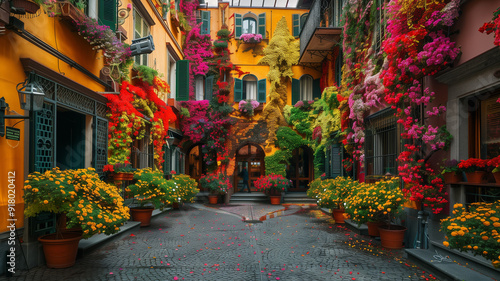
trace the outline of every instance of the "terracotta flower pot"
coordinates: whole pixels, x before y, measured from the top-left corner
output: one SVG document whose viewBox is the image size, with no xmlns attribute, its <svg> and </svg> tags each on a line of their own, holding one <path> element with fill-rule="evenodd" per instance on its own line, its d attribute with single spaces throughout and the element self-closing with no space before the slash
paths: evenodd
<svg viewBox="0 0 500 281">
<path fill-rule="evenodd" d="M 396 225 L 382 225 L 378 227 L 380 235 L 381 242 L 383 247 L 391 249 L 399 249 L 403 248 L 403 243 L 406 229 L 407 228 L 402 226 Z"/>
<path fill-rule="evenodd" d="M 481 183 L 482 181 L 482 180 L 486 174 L 486 172 L 484 171 L 477 171 L 473 172 L 466 172 L 465 175 L 466 173 L 467 182 L 470 183 Z"/>
<path fill-rule="evenodd" d="M 139 221 L 141 227 L 149 226 L 151 221 L 152 213 L 154 209 L 152 208 L 131 208 L 130 210 L 131 216 L 133 221 Z"/>
<path fill-rule="evenodd" d="M 500 184 L 500 172 L 497 172 L 493 173 L 493 175 L 497 184 Z"/>
<path fill-rule="evenodd" d="M 73 266 L 75 263 L 78 250 L 78 244 L 82 237 L 81 233 L 68 232 L 64 233 L 61 233 L 62 238 L 56 238 L 56 234 L 50 234 L 39 237 L 38 240 L 43 246 L 44 253 L 46 261 L 47 267 L 52 268 L 65 268 Z"/>
<path fill-rule="evenodd" d="M 273 205 L 280 205 L 281 203 L 281 196 L 269 196 L 270 200 L 270 203 Z"/>
<path fill-rule="evenodd" d="M 368 234 L 371 236 L 375 237 L 379 237 L 380 235 L 380 233 L 378 227 L 385 224 L 385 223 L 380 221 L 378 222 L 367 222 L 366 224 L 368 228 Z"/>
<path fill-rule="evenodd" d="M 448 184 L 457 183 L 463 180 L 461 174 L 457 174 L 456 172 L 447 172 L 443 174 L 443 176 L 445 184 Z"/>
<path fill-rule="evenodd" d="M 344 211 L 344 209 L 332 209 L 332 216 L 335 220 L 335 223 L 342 224 L 346 223 L 345 222 Z"/>
<path fill-rule="evenodd" d="M 134 175 L 135 174 L 131 173 L 118 172 L 113 175 L 113 180 L 117 181 L 132 180 Z"/>
<path fill-rule="evenodd" d="M 208 197 L 210 205 L 211 204 L 216 205 L 218 202 L 218 195 L 209 195 Z"/>
</svg>

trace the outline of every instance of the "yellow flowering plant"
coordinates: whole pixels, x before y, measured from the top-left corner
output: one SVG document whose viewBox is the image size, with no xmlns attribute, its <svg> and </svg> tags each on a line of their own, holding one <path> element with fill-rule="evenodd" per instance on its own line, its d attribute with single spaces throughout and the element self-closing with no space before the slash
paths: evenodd
<svg viewBox="0 0 500 281">
<path fill-rule="evenodd" d="M 183 174 L 173 175 L 173 178 L 169 181 L 173 181 L 175 185 L 174 194 L 174 200 L 180 203 L 183 202 L 194 202 L 194 198 L 199 191 L 198 184 L 195 179 L 191 178 L 189 175 Z"/>
<path fill-rule="evenodd" d="M 454 204 L 453 217 L 449 217 L 441 220 L 441 229 L 445 234 L 446 241 L 442 243 L 447 247 L 461 251 L 469 251 L 476 255 L 480 255 L 492 261 L 493 267 L 500 268 L 500 200 L 491 203 L 479 202 L 473 203 L 468 206 L 468 210 L 461 204 Z"/>
<path fill-rule="evenodd" d="M 348 217 L 360 225 L 369 222 L 391 222 L 392 218 L 399 214 L 403 211 L 403 205 L 405 199 L 400 187 L 400 182 L 398 178 L 394 177 L 390 179 L 379 181 L 375 183 L 361 183 L 358 189 L 346 198 L 345 211 Z"/>
<path fill-rule="evenodd" d="M 317 205 L 320 207 L 334 209 L 343 209 L 344 207 L 345 199 L 353 192 L 358 188 L 359 184 L 360 183 L 351 179 L 340 176 L 334 179 L 329 179 L 321 180 L 321 182 L 315 182 L 313 185 L 313 191 L 307 193 L 312 195 L 316 192 Z"/>
<path fill-rule="evenodd" d="M 25 215 L 32 218 L 42 212 L 50 212 L 58 214 L 65 214 L 67 220 L 64 226 L 62 220 L 58 221 L 58 232 L 66 227 L 71 228 L 81 226 L 83 233 L 83 238 L 88 238 L 97 233 L 111 234 L 116 233 L 121 225 L 129 219 L 129 208 L 123 205 L 123 200 L 115 186 L 109 184 L 100 180 L 99 176 L 93 168 L 73 170 L 61 170 L 57 167 L 43 173 L 37 172 L 29 174 L 24 186 Z"/>
<path fill-rule="evenodd" d="M 163 173 L 157 170 L 150 168 L 138 169 L 134 174 L 135 183 L 128 186 L 125 191 L 128 196 L 133 197 L 133 201 L 129 206 L 132 208 L 155 208 L 162 209 L 167 206 L 173 204 L 175 196 L 174 190 L 175 188 L 175 182 L 164 178 Z"/>
</svg>

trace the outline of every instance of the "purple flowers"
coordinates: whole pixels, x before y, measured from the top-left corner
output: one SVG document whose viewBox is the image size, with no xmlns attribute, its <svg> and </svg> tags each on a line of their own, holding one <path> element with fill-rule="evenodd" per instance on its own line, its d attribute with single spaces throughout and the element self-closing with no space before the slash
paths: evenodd
<svg viewBox="0 0 500 281">
<path fill-rule="evenodd" d="M 239 106 L 238 110 L 242 113 L 247 115 L 252 116 L 254 115 L 254 109 L 258 107 L 261 104 L 257 101 L 253 100 L 242 100 L 239 102 Z"/>
</svg>

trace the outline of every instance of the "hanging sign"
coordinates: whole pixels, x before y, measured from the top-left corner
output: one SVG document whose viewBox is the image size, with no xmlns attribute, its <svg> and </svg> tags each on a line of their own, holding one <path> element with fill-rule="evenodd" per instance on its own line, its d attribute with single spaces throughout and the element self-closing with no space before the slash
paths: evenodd
<svg viewBox="0 0 500 281">
<path fill-rule="evenodd" d="M 12 127 L 8 127 L 7 125 L 6 130 L 6 139 L 18 141 L 20 141 L 20 129 Z"/>
</svg>

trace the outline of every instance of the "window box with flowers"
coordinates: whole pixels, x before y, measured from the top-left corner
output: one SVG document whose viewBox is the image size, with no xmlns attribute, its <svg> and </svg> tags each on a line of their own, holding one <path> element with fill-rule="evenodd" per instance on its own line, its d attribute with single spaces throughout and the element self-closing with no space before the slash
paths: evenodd
<svg viewBox="0 0 500 281">
<path fill-rule="evenodd" d="M 127 163 L 117 163 L 113 165 L 109 164 L 110 165 L 105 165 L 103 169 L 103 172 L 107 172 L 110 180 L 119 181 L 121 181 L 132 180 L 136 169 L 133 168 L 129 162 L 125 162 Z"/>
<path fill-rule="evenodd" d="M 482 183 L 484 178 L 485 178 L 488 160 L 486 160 L 475 158 L 470 158 L 466 160 L 461 160 L 459 164 L 458 163 L 458 168 L 462 169 L 462 171 L 464 171 L 466 176 L 467 182 L 472 183 Z"/>
<path fill-rule="evenodd" d="M 454 159 L 450 160 L 445 160 L 445 165 L 446 166 L 442 167 L 442 171 L 441 173 L 446 184 L 457 183 L 461 181 L 462 181 L 462 172 L 460 168 L 458 166 L 458 161 Z"/>
<path fill-rule="evenodd" d="M 254 111 L 258 108 L 260 104 L 258 101 L 250 99 L 246 100 L 241 100 L 239 103 L 238 109 L 241 114 L 246 116 L 251 117 L 254 115 Z"/>
<path fill-rule="evenodd" d="M 123 199 L 115 187 L 100 180 L 98 175 L 93 168 L 73 170 L 61 170 L 57 167 L 42 173 L 36 172 L 29 174 L 24 186 L 25 216 L 34 217 L 43 212 L 50 212 L 57 215 L 57 226 L 56 233 L 43 236 L 38 239 L 43 245 L 47 266 L 53 268 L 64 268 L 74 265 L 78 248 L 78 241 L 82 238 L 86 239 L 98 233 L 111 234 L 118 232 L 120 228 L 129 218 L 129 210 L 123 203 Z M 59 249 L 57 244 L 64 242 L 69 242 L 67 249 Z M 81 229 L 77 231 L 68 231 L 69 227 Z"/>
<path fill-rule="evenodd" d="M 262 176 L 254 181 L 254 185 L 258 191 L 261 191 L 270 196 L 271 204 L 279 205 L 281 201 L 281 197 L 282 193 L 287 191 L 290 185 L 290 181 L 281 175 L 272 173 Z"/>
<path fill-rule="evenodd" d="M 241 35 L 240 35 L 239 39 L 244 43 L 260 43 L 262 40 L 263 39 L 261 34 L 256 34 L 246 33 Z"/>
</svg>

